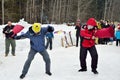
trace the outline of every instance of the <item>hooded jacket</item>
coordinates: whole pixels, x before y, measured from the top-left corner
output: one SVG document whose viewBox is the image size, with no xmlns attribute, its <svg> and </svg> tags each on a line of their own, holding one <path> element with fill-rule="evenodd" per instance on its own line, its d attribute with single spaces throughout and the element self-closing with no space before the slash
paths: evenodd
<svg viewBox="0 0 120 80">
<path fill-rule="evenodd" d="M 95 30 L 94 29 L 89 30 L 88 28 L 88 24 L 89 25 L 93 26 L 93 28 L 96 26 L 96 22 L 94 18 L 89 18 L 91 19 L 88 19 L 87 23 L 87 27 L 82 30 L 81 30 L 80 34 L 82 38 L 82 42 L 81 43 L 83 47 L 89 48 L 95 45 L 95 43 L 94 39 L 91 38 L 95 35 Z"/>
</svg>

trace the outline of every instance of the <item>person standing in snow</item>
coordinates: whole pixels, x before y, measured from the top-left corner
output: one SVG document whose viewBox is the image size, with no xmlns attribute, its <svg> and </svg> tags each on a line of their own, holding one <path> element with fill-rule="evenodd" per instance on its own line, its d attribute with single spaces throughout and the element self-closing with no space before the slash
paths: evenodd
<svg viewBox="0 0 120 80">
<path fill-rule="evenodd" d="M 25 63 L 23 68 L 22 73 L 20 76 L 20 79 L 23 79 L 27 73 L 29 69 L 31 63 L 34 58 L 34 56 L 35 56 L 37 52 L 41 54 L 43 58 L 44 62 L 45 60 L 45 65 L 46 75 L 47 73 L 50 77 L 52 74 L 50 71 L 50 65 L 51 63 L 48 52 L 46 51 L 45 44 L 45 34 L 48 32 L 53 32 L 54 30 L 54 28 L 50 26 L 46 27 L 41 27 L 41 24 L 39 23 L 34 23 L 29 29 L 26 33 L 19 36 L 15 36 L 14 39 L 16 39 L 29 38 L 30 40 L 30 44 L 31 46 L 30 51 L 28 57 L 28 58 Z"/>
<path fill-rule="evenodd" d="M 79 36 L 81 28 L 80 19 L 78 19 L 76 23 L 76 28 L 75 26 L 76 32 L 76 47 L 78 47 L 78 41 L 79 43 L 80 34 Z"/>
<path fill-rule="evenodd" d="M 46 45 L 46 50 L 48 47 L 49 45 L 49 49 L 52 50 L 52 40 L 54 37 L 53 32 L 47 32 L 46 35 L 47 42 Z"/>
<path fill-rule="evenodd" d="M 11 21 L 8 21 L 8 25 L 3 28 L 3 34 L 5 34 L 5 57 L 7 57 L 9 53 L 10 44 L 12 49 L 11 51 L 11 53 L 14 57 L 15 55 L 15 51 L 16 43 L 14 39 L 12 38 L 11 37 L 12 33 L 13 35 L 12 31 L 14 27 L 14 24 L 13 26 Z"/>
<path fill-rule="evenodd" d="M 116 46 L 120 46 L 120 26 L 118 26 L 118 30 L 115 32 L 116 42 Z"/>
<path fill-rule="evenodd" d="M 87 71 L 86 59 L 87 55 L 87 51 L 89 51 L 92 59 L 91 61 L 91 65 L 92 71 L 94 74 L 98 74 L 97 68 L 98 60 L 98 55 L 95 45 L 95 36 L 94 35 L 96 31 L 95 32 L 95 28 L 97 24 L 94 18 L 90 18 L 87 22 L 87 27 L 82 30 L 81 30 L 80 34 L 82 38 L 82 40 L 80 50 L 80 58 L 79 56 L 80 61 L 81 69 L 77 71 L 82 72 Z"/>
</svg>

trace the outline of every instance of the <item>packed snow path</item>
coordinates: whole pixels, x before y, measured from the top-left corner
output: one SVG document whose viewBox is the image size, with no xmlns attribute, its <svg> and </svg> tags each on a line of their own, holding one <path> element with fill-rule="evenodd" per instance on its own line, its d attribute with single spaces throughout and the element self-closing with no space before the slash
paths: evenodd
<svg viewBox="0 0 120 80">
<path fill-rule="evenodd" d="M 98 51 L 99 57 L 98 69 L 99 73 L 98 75 L 93 74 L 91 71 L 91 66 L 90 68 L 91 62 L 91 58 L 89 54 L 88 53 L 87 60 L 88 72 L 78 72 L 78 69 L 80 69 L 79 64 L 79 47 L 71 47 L 67 48 L 59 47 L 54 47 L 52 51 L 48 50 L 49 53 L 51 58 L 51 71 L 53 75 L 51 76 L 46 75 L 45 72 L 44 67 L 44 63 L 42 58 L 41 55 L 37 54 L 34 59 L 32 63 L 28 73 L 24 79 L 22 80 L 120 80 L 120 63 L 119 65 L 120 57 L 120 47 L 116 47 L 115 45 L 98 45 L 96 46 Z M 27 40 L 23 40 L 17 41 L 16 54 L 16 56 L 15 57 L 10 54 L 9 55 L 8 57 L 4 57 L 4 51 L 2 48 L 0 51 L 0 62 L 2 62 L 0 65 L 0 79 L 3 80 L 19 80 L 19 77 L 21 73 L 22 69 L 28 54 L 29 50 L 29 40 L 25 39 Z M 5 46 L 1 46 L 1 48 L 3 47 Z"/>
<path fill-rule="evenodd" d="M 113 45 L 96 45 L 99 57 L 98 60 L 98 69 L 97 69 L 99 73 L 98 75 L 93 74 L 91 71 L 91 58 L 89 53 L 87 56 L 87 68 L 88 68 L 87 72 L 78 72 L 79 68 L 80 70 L 79 59 L 79 47 L 71 47 L 67 48 L 61 47 L 61 36 L 57 36 L 60 34 L 56 34 L 54 39 L 53 42 L 53 49 L 51 52 L 48 48 L 48 53 L 50 54 L 51 62 L 51 68 L 52 76 L 49 76 L 45 74 L 45 65 L 41 55 L 37 54 L 32 62 L 28 73 L 24 79 L 22 80 L 120 80 L 120 46 L 118 47 L 115 46 L 115 41 Z M 5 53 L 4 54 L 5 49 L 5 45 L 4 36 L 2 33 L 2 26 L 0 26 L 0 80 L 20 80 L 19 77 L 21 74 L 23 66 L 27 58 L 30 46 L 29 44 L 29 40 L 28 39 L 20 40 L 16 41 L 17 46 L 16 47 L 16 56 L 12 56 L 9 52 L 9 56 L 8 57 L 4 57 Z M 63 25 L 52 25 L 54 26 L 56 31 L 59 30 L 67 31 L 68 30 L 73 31 L 73 35 L 75 36 L 74 30 L 74 27 L 67 27 Z M 28 23 L 24 23 L 25 26 L 27 30 L 30 25 Z M 74 38 L 73 42 L 74 40 L 75 42 L 75 37 Z"/>
</svg>

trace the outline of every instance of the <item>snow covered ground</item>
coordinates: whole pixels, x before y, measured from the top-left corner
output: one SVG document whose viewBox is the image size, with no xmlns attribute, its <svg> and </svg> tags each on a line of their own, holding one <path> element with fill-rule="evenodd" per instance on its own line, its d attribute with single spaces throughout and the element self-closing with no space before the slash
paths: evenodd
<svg viewBox="0 0 120 80">
<path fill-rule="evenodd" d="M 51 60 L 51 71 L 53 75 L 51 76 L 46 75 L 44 67 L 45 68 L 43 60 L 41 56 L 42 55 L 37 54 L 34 59 L 32 63 L 28 73 L 24 79 L 22 80 L 120 80 L 120 47 L 116 47 L 115 45 L 115 41 L 113 45 L 96 45 L 98 52 L 99 57 L 98 64 L 98 69 L 99 73 L 98 75 L 94 75 L 91 71 L 91 66 L 90 68 L 91 62 L 91 58 L 89 54 L 88 53 L 87 60 L 88 72 L 78 72 L 79 68 L 80 70 L 79 63 L 79 47 L 75 47 L 75 46 L 67 48 L 61 47 L 60 41 L 62 36 L 60 35 L 62 34 L 55 34 L 53 46 L 53 50 L 51 52 L 49 49 L 47 50 L 50 56 Z M 10 53 L 8 57 L 4 57 L 5 43 L 4 39 L 5 39 L 3 34 L 2 33 L 2 28 L 5 26 L 0 26 L 0 80 L 19 80 L 19 75 L 20 77 L 21 72 L 29 51 L 30 46 L 29 43 L 29 39 L 19 40 L 16 41 L 17 46 L 16 47 L 16 55 L 14 58 Z M 65 25 L 52 25 L 55 27 L 55 31 L 60 30 L 71 31 L 73 32 L 72 36 L 76 35 L 74 33 L 74 27 L 65 27 Z M 73 41 L 75 41 L 75 38 L 73 37 Z M 45 24 L 44 26 L 46 26 Z M 28 28 L 27 26 L 26 28 Z"/>
</svg>

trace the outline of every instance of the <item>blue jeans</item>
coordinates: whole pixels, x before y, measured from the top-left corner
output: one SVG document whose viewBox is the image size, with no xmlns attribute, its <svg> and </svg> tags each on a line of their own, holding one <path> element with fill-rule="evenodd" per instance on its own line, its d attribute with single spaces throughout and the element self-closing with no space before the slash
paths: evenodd
<svg viewBox="0 0 120 80">
<path fill-rule="evenodd" d="M 34 58 L 34 57 L 37 52 L 38 51 L 36 51 L 32 49 L 31 49 L 29 53 L 28 58 L 25 63 L 23 69 L 22 74 L 26 75 L 29 69 L 31 63 Z M 46 72 L 50 72 L 50 62 L 51 64 L 48 52 L 45 50 L 41 52 L 38 52 L 42 55 L 44 62 L 45 60 L 45 64 L 46 68 L 45 67 L 46 71 Z"/>
</svg>

